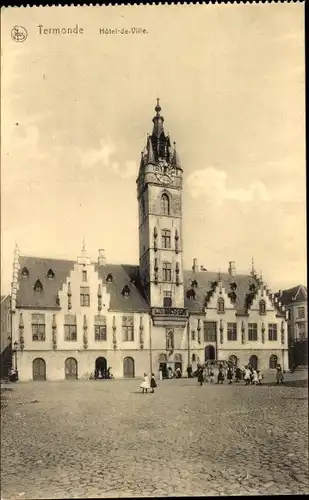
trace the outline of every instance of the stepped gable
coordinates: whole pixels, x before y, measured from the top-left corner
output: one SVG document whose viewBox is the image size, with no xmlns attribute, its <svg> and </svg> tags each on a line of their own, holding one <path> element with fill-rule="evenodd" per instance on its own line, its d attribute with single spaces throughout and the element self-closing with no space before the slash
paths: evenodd
<svg viewBox="0 0 309 500">
<path fill-rule="evenodd" d="M 74 267 L 76 261 L 35 257 L 20 256 L 19 285 L 17 296 L 17 307 L 25 307 L 43 309 L 60 309 L 56 302 L 57 294 L 62 288 Z M 138 266 L 130 265 L 121 265 L 106 264 L 100 267 L 97 263 L 93 263 L 95 268 L 111 296 L 110 305 L 110 310 L 135 311 L 148 311 L 149 308 L 140 287 Z M 35 291 L 34 286 L 38 279 L 43 286 L 42 291 Z M 127 284 L 130 290 L 129 295 L 125 298 L 121 292 Z M 106 282 L 106 278 L 110 273 L 113 277 L 112 282 Z M 55 274 L 51 279 L 47 275 L 50 270 Z M 22 274 L 23 269 L 28 270 L 28 275 L 24 276 Z"/>
<path fill-rule="evenodd" d="M 185 297 L 185 307 L 191 312 L 202 312 L 205 306 L 205 299 L 209 299 L 213 293 L 212 282 L 218 282 L 218 272 L 204 271 L 199 271 L 195 272 L 191 271 L 184 271 Z M 233 277 L 228 273 L 221 273 L 222 286 L 228 295 L 232 290 L 230 286 L 231 283 L 236 283 L 237 287 L 235 291 L 236 295 L 236 299 L 234 306 L 238 314 L 246 314 L 247 309 L 246 304 L 246 297 L 249 292 L 249 288 L 251 284 L 255 284 L 258 288 L 258 282 L 250 275 L 237 275 Z M 194 288 L 195 294 L 195 298 L 190 300 L 187 296 L 187 291 L 191 289 L 191 281 L 196 280 L 198 285 Z"/>
</svg>

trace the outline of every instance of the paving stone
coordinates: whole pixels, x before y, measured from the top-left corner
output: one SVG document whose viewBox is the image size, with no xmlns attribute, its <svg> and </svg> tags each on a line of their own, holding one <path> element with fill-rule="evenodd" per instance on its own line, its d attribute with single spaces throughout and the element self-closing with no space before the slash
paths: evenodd
<svg viewBox="0 0 309 500">
<path fill-rule="evenodd" d="M 103 498 L 189 496 L 241 496 L 297 493 L 308 494 L 308 410 L 305 398 L 307 387 L 268 387 L 259 391 L 241 385 L 221 388 L 209 384 L 201 392 L 195 380 L 166 381 L 160 384 L 155 399 L 143 398 L 135 394 L 139 381 L 132 380 L 99 385 L 92 382 L 45 382 L 43 391 L 37 384 L 16 384 L 2 418 L 1 458 L 2 464 L 1 478 L 2 496 L 5 500 L 51 498 Z M 19 406 L 19 402 L 36 400 L 41 404 Z"/>
</svg>

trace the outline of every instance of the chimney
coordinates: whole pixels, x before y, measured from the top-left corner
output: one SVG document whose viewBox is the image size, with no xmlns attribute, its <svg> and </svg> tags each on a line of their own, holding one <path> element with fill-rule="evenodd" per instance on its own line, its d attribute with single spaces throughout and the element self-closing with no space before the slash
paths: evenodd
<svg viewBox="0 0 309 500">
<path fill-rule="evenodd" d="M 235 261 L 230 261 L 229 263 L 229 267 L 228 271 L 231 277 L 235 277 L 236 275 L 236 268 Z"/>
<path fill-rule="evenodd" d="M 192 268 L 193 272 L 197 272 L 198 270 L 198 263 L 197 258 L 194 258 L 193 260 L 193 264 Z"/>
<path fill-rule="evenodd" d="M 103 249 L 99 249 L 98 254 L 98 264 L 101 266 L 105 265 L 106 261 L 105 254 L 105 250 Z"/>
</svg>

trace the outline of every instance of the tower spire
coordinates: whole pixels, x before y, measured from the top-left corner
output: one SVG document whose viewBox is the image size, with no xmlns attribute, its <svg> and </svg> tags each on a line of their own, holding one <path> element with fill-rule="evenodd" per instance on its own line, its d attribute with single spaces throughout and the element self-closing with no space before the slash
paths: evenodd
<svg viewBox="0 0 309 500">
<path fill-rule="evenodd" d="M 161 136 L 162 132 L 164 132 L 163 124 L 164 120 L 163 116 L 160 115 L 161 109 L 160 103 L 159 102 L 159 98 L 157 98 L 157 104 L 155 108 L 156 114 L 152 120 L 154 125 L 153 127 L 153 131 L 152 135 L 158 138 Z"/>
</svg>

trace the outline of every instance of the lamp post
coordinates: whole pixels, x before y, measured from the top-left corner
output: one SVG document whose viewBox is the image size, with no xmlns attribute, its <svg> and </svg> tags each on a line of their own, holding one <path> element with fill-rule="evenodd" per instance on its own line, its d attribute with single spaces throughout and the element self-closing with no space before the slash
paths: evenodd
<svg viewBox="0 0 309 500">
<path fill-rule="evenodd" d="M 14 343 L 14 349 L 13 353 L 14 351 L 15 363 L 15 368 L 16 372 L 18 370 L 17 363 L 17 353 L 18 343 L 16 340 Z"/>
</svg>

